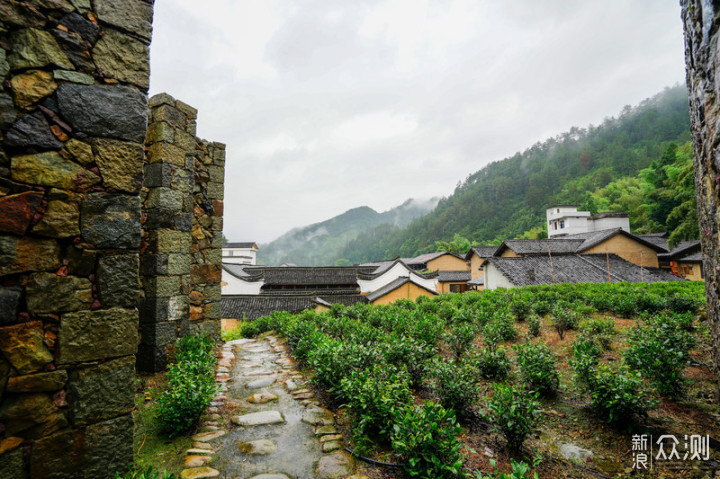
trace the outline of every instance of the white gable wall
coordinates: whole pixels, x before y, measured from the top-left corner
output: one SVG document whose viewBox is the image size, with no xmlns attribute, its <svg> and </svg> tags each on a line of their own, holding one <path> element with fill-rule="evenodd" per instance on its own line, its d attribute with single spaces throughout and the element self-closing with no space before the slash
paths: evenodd
<svg viewBox="0 0 720 479">
<path fill-rule="evenodd" d="M 493 290 L 499 288 L 512 288 L 516 286 L 493 265 L 489 263 L 486 263 L 483 268 L 484 272 L 485 290 Z"/>
<path fill-rule="evenodd" d="M 221 287 L 221 295 L 256 295 L 260 294 L 260 290 L 264 283 L 262 280 L 250 282 L 239 279 L 228 272 L 223 268 L 222 272 Z"/>
<path fill-rule="evenodd" d="M 418 275 L 401 263 L 398 262 L 380 276 L 371 280 L 367 280 L 357 279 L 362 293 L 369 293 L 377 290 L 400 277 L 410 277 L 414 283 L 436 292 L 437 278 L 426 279 Z"/>
</svg>

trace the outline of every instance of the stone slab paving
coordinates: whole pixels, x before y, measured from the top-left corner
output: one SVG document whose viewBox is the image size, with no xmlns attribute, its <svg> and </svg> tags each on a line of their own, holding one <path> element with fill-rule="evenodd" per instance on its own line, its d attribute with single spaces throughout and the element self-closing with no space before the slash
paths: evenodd
<svg viewBox="0 0 720 479">
<path fill-rule="evenodd" d="M 216 379 L 221 389 L 208 409 L 200 430 L 193 438 L 193 447 L 187 451 L 186 468 L 181 475 L 181 479 L 196 479 L 221 476 L 228 479 L 322 479 L 361 478 L 365 476 L 352 476 L 355 469 L 354 458 L 344 450 L 345 442 L 334 426 L 335 416 L 315 400 L 311 391 L 305 388 L 305 378 L 293 367 L 295 363 L 289 356 L 287 347 L 274 336 L 260 340 L 242 339 L 225 343 L 220 354 Z M 231 423 L 224 430 L 220 428 L 220 414 L 232 410 Z"/>
</svg>

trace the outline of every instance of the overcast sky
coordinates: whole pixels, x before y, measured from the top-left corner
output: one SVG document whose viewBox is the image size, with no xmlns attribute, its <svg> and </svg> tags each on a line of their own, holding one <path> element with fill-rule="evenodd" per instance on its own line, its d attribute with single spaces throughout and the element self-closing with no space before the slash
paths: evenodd
<svg viewBox="0 0 720 479">
<path fill-rule="evenodd" d="M 166 92 L 199 109 L 198 136 L 227 144 L 225 195 L 225 235 L 232 241 L 268 242 L 290 229 L 327 219 L 354 207 L 367 205 L 381 212 L 412 198 L 450 195 L 459 181 L 488 164 L 576 126 L 595 124 L 677 82 L 684 83 L 684 50 L 678 1 L 649 0 L 248 0 L 165 0 L 156 2 L 151 59 L 151 94 Z"/>
</svg>

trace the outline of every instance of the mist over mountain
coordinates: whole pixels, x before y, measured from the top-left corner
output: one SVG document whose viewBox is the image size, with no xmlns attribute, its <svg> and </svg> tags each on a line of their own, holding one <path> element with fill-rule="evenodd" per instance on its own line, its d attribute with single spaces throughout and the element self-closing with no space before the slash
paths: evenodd
<svg viewBox="0 0 720 479">
<path fill-rule="evenodd" d="M 451 241 L 456 233 L 476 244 L 498 243 L 503 240 L 542 230 L 545 223 L 545 209 L 552 204 L 585 204 L 595 191 L 623 178 L 632 178 L 661 158 L 672 143 L 683 144 L 690 140 L 687 90 L 684 86 L 676 85 L 663 91 L 633 107 L 626 105 L 616 118 L 608 118 L 602 124 L 585 128 L 575 127 L 566 132 L 533 145 L 525 150 L 503 160 L 494 162 L 467 177 L 449 197 L 442 198 L 432 212 L 413 221 L 405 227 L 384 225 L 363 232 L 347 244 L 337 257 L 349 259 L 352 263 L 395 257 L 410 257 L 435 250 L 435 241 Z"/>
<path fill-rule="evenodd" d="M 354 208 L 328 220 L 303 227 L 294 228 L 270 243 L 259 246 L 258 261 L 264 264 L 277 265 L 284 263 L 293 263 L 300 266 L 340 265 L 349 263 L 347 259 L 343 260 L 339 253 L 348 243 L 362 233 L 379 227 L 394 228 L 402 228 L 414 220 L 428 213 L 438 205 L 439 197 L 423 200 L 409 199 L 402 204 L 381 214 L 367 206 Z"/>
</svg>

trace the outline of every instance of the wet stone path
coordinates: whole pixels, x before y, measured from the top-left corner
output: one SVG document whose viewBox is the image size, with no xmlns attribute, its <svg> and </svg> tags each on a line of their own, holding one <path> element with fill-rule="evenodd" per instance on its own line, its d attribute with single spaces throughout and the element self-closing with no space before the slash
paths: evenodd
<svg viewBox="0 0 720 479">
<path fill-rule="evenodd" d="M 260 340 L 242 339 L 225 343 L 218 363 L 216 377 L 220 390 L 203 418 L 202 426 L 193 439 L 193 448 L 188 451 L 181 479 L 198 479 L 216 477 L 233 479 L 364 479 L 364 475 L 353 475 L 355 463 L 351 455 L 344 450 L 345 445 L 342 436 L 336 433 L 334 415 L 318 403 L 313 392 L 305 387 L 305 378 L 296 370 L 284 344 L 274 336 Z M 221 417 L 227 417 L 229 412 L 231 422 L 222 430 L 219 425 Z"/>
</svg>

